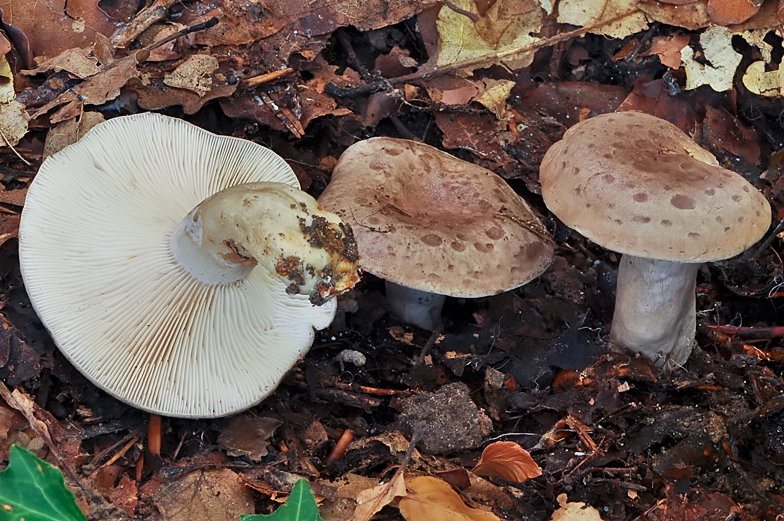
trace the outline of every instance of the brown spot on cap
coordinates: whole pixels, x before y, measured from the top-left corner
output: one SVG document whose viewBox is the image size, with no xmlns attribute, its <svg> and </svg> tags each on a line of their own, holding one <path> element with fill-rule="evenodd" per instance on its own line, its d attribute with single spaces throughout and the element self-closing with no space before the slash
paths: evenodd
<svg viewBox="0 0 784 521">
<path fill-rule="evenodd" d="M 465 250 L 465 245 L 462 243 L 455 241 L 450 244 L 450 245 L 452 249 L 456 251 L 461 252 Z"/>
<path fill-rule="evenodd" d="M 636 202 L 646 202 L 648 199 L 648 195 L 645 193 L 635 193 L 633 197 Z"/>
<path fill-rule="evenodd" d="M 602 178 L 604 182 L 608 183 L 612 183 L 614 180 L 615 179 L 613 175 L 611 174 L 604 174 Z"/>
<path fill-rule="evenodd" d="M 671 226 L 672 224 L 673 223 L 669 220 L 665 219 L 661 221 L 661 225 L 666 226 Z"/>
<path fill-rule="evenodd" d="M 504 236 L 504 232 L 499 228 L 495 227 L 491 227 L 485 231 L 485 234 L 490 238 L 494 240 L 498 240 L 502 238 Z"/>
<path fill-rule="evenodd" d="M 689 232 L 688 235 L 690 238 L 697 239 L 701 237 L 700 233 L 696 232 Z"/>
<path fill-rule="evenodd" d="M 715 190 L 713 189 L 708 189 L 703 192 L 707 195 L 711 196 L 715 194 Z"/>
<path fill-rule="evenodd" d="M 735 202 L 740 202 L 741 200 L 741 196 L 736 194 L 732 196 L 732 200 Z"/>
<path fill-rule="evenodd" d="M 443 241 L 439 235 L 435 234 L 428 234 L 421 237 L 422 242 L 430 246 L 436 247 L 441 245 Z"/>
<path fill-rule="evenodd" d="M 679 194 L 674 196 L 673 196 L 670 202 L 676 208 L 684 210 L 685 209 L 694 209 L 696 206 L 696 201 L 691 197 L 684 195 Z"/>
</svg>

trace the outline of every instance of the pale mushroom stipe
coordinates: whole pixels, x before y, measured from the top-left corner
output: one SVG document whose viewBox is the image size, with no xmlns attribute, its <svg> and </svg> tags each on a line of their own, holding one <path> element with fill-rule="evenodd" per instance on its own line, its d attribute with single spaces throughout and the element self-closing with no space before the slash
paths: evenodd
<svg viewBox="0 0 784 521">
<path fill-rule="evenodd" d="M 78 142 L 45 160 L 29 189 L 19 229 L 20 263 L 25 285 L 35 310 L 64 355 L 95 384 L 121 400 L 152 413 L 182 417 L 221 417 L 247 408 L 271 394 L 287 371 L 308 351 L 317 330 L 330 325 L 336 305 L 329 297 L 352 287 L 358 280 L 356 243 L 349 227 L 303 192 L 291 168 L 275 153 L 250 141 L 215 135 L 181 120 L 151 113 L 114 118 L 97 126 Z"/>
<path fill-rule="evenodd" d="M 361 255 L 360 264 L 363 270 L 386 280 L 388 302 L 393 313 L 407 322 L 432 330 L 437 326 L 445 296 L 474 298 L 493 295 L 519 287 L 541 274 L 551 263 L 554 245 L 543 225 L 526 203 L 500 176 L 475 164 L 460 160 L 433 147 L 411 140 L 377 137 L 355 143 L 341 155 L 328 186 L 319 199 L 319 203 L 352 225 Z"/>
<path fill-rule="evenodd" d="M 615 309 L 609 341 L 615 346 L 640 353 L 662 368 L 672 369 L 685 363 L 693 349 L 696 325 L 695 283 L 699 263 L 722 260 L 743 252 L 763 236 L 771 221 L 770 206 L 761 193 L 741 176 L 718 166 L 717 160 L 674 125 L 660 118 L 637 112 L 622 112 L 601 115 L 576 124 L 545 155 L 539 172 L 545 204 L 565 224 L 599 245 L 623 254 L 619 265 Z"/>
</svg>

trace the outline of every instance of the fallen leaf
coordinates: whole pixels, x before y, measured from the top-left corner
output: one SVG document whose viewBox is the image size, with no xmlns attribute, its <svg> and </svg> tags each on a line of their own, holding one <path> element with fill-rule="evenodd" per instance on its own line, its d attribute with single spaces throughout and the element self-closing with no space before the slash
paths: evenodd
<svg viewBox="0 0 784 521">
<path fill-rule="evenodd" d="M 397 498 L 406 496 L 406 484 L 402 473 L 396 473 L 390 482 L 382 484 L 370 489 L 363 490 L 356 496 L 357 504 L 353 515 L 350 521 L 367 521 L 374 515 Z"/>
<path fill-rule="evenodd" d="M 732 46 L 732 38 L 733 34 L 729 29 L 719 26 L 712 26 L 704 31 L 700 36 L 700 43 L 704 56 L 704 60 L 696 60 L 694 50 L 688 45 L 681 50 L 681 55 L 687 76 L 686 89 L 691 90 L 703 85 L 710 85 L 715 91 L 720 92 L 730 90 L 733 86 L 733 77 L 742 57 L 739 53 L 735 52 Z"/>
<path fill-rule="evenodd" d="M 507 441 L 499 441 L 486 446 L 479 461 L 472 470 L 475 474 L 486 477 L 492 477 L 499 476 L 509 481 L 521 483 L 528 479 L 540 476 L 543 472 L 528 452 L 515 442 Z"/>
<path fill-rule="evenodd" d="M 498 119 L 503 119 L 506 115 L 507 109 L 507 105 L 506 101 L 515 85 L 515 82 L 507 80 L 484 79 L 480 81 L 481 89 L 475 100 L 483 105 L 495 114 Z"/>
<path fill-rule="evenodd" d="M 407 521 L 447 520 L 454 521 L 501 521 L 494 513 L 468 507 L 460 497 L 446 482 L 430 476 L 419 476 L 409 480 L 407 487 L 409 494 L 400 499 L 399 506 L 400 512 Z"/>
<path fill-rule="evenodd" d="M 691 30 L 696 30 L 709 26 L 711 23 L 707 9 L 707 0 L 700 0 L 682 5 L 674 5 L 668 4 L 654 0 L 641 0 L 638 4 L 638 8 L 642 10 L 651 19 L 658 22 L 685 28 Z"/>
<path fill-rule="evenodd" d="M 197 93 L 201 97 L 210 91 L 213 82 L 211 74 L 219 67 L 218 60 L 211 55 L 203 54 L 195 54 L 182 63 L 172 72 L 165 75 L 164 80 L 164 84 L 173 87 L 187 89 Z"/>
<path fill-rule="evenodd" d="M 750 18 L 758 12 L 762 4 L 762 0 L 708 0 L 708 13 L 712 22 L 719 25 L 730 25 L 742 23 Z"/>
<path fill-rule="evenodd" d="M 229 469 L 218 469 L 214 470 L 197 470 L 167 484 L 154 495 L 153 500 L 162 515 L 162 521 L 188 521 L 199 520 L 222 521 L 236 521 L 239 515 L 254 511 L 254 502 L 250 490 L 239 482 L 237 474 Z"/>
<path fill-rule="evenodd" d="M 533 59 L 534 52 L 514 52 L 541 40 L 531 35 L 540 31 L 542 24 L 542 10 L 534 0 L 499 0 L 481 17 L 473 0 L 455 0 L 452 4 L 464 12 L 461 13 L 447 6 L 442 7 L 438 16 L 437 25 L 440 44 L 436 62 L 438 66 L 456 66 L 469 75 L 478 65 L 468 65 L 481 62 L 483 67 L 493 63 L 501 64 L 513 70 L 530 65 Z M 464 13 L 470 13 L 479 19 L 475 22 Z"/>
<path fill-rule="evenodd" d="M 648 29 L 647 19 L 644 12 L 634 12 L 638 0 L 603 0 L 599 1 L 577 0 L 562 0 L 558 5 L 558 22 L 580 26 L 585 26 L 594 24 L 628 13 L 629 15 L 609 24 L 588 31 L 620 39 L 644 30 Z"/>
<path fill-rule="evenodd" d="M 672 35 L 668 36 L 655 37 L 652 42 L 651 47 L 642 55 L 646 56 L 653 55 L 658 55 L 661 63 L 666 66 L 678 70 L 681 66 L 681 50 L 689 43 L 690 37 L 687 35 Z"/>
<path fill-rule="evenodd" d="M 99 112 L 89 111 L 83 113 L 80 118 L 75 118 L 59 123 L 48 131 L 44 147 L 43 157 L 45 158 L 61 150 L 67 146 L 76 142 L 93 127 L 104 120 L 103 115 Z"/>
<path fill-rule="evenodd" d="M 551 521 L 603 521 L 598 511 L 594 507 L 587 505 L 583 502 L 568 502 L 566 493 L 562 493 L 556 499 L 561 507 L 552 514 Z"/>
<path fill-rule="evenodd" d="M 34 75 L 51 71 L 56 72 L 64 70 L 76 77 L 82 79 L 98 74 L 101 70 L 95 58 L 90 56 L 91 52 L 91 48 L 73 48 L 62 52 L 56 56 L 42 62 L 35 69 L 20 71 L 25 75 Z"/>
<path fill-rule="evenodd" d="M 0 146 L 13 146 L 17 145 L 27 132 L 29 118 L 23 104 L 15 100 L 5 103 L 0 103 Z"/>
<path fill-rule="evenodd" d="M 227 450 L 228 456 L 245 456 L 258 463 L 268 453 L 269 439 L 281 424 L 280 420 L 274 418 L 254 416 L 246 413 L 234 417 L 221 427 L 218 442 L 221 447 Z"/>
<path fill-rule="evenodd" d="M 29 47 L 34 57 L 53 57 L 68 49 L 88 46 L 93 43 L 98 33 L 109 37 L 120 24 L 98 8 L 98 0 L 37 0 L 33 2 L 26 0 L 0 0 L 0 8 L 4 13 L 3 22 L 12 24 L 19 28 L 29 39 Z"/>
<path fill-rule="evenodd" d="M 749 91 L 755 94 L 768 97 L 784 97 L 784 70 L 781 69 L 768 71 L 764 61 L 757 61 L 748 66 L 742 78 L 743 84 Z"/>
</svg>

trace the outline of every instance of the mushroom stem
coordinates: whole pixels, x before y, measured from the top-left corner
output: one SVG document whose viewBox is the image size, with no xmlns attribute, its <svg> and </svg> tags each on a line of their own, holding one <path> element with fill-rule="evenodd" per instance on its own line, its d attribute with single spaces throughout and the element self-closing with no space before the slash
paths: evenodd
<svg viewBox="0 0 784 521">
<path fill-rule="evenodd" d="M 670 369 L 684 364 L 692 351 L 696 328 L 695 294 L 696 276 L 699 263 L 683 263 L 650 259 L 623 254 L 619 267 L 616 294 L 616 302 L 610 338 L 613 344 L 641 354 L 652 360 L 657 367 Z"/>
<path fill-rule="evenodd" d="M 206 199 L 190 212 L 172 234 L 170 242 L 174 258 L 198 280 L 210 284 L 232 284 L 243 280 L 258 263 L 274 277 L 284 283 L 288 294 L 307 294 L 314 305 L 321 305 L 329 297 L 347 290 L 359 280 L 357 246 L 350 228 L 341 221 L 339 217 L 325 210 L 307 193 L 283 183 L 263 182 L 238 185 L 224 190 Z"/>
<path fill-rule="evenodd" d="M 393 314 L 404 321 L 430 331 L 434 330 L 441 319 L 441 312 L 445 301 L 446 295 L 439 294 L 410 288 L 393 283 L 389 281 L 385 281 L 386 294 L 387 302 Z"/>
</svg>

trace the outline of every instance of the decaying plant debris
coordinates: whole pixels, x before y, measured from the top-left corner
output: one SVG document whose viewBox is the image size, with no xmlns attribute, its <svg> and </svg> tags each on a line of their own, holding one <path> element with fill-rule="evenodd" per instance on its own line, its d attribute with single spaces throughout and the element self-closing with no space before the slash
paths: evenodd
<svg viewBox="0 0 784 521">
<path fill-rule="evenodd" d="M 449 509 L 465 519 L 554 519 L 586 508 L 604 520 L 751 519 L 780 520 L 784 514 L 784 359 L 781 220 L 784 216 L 784 145 L 781 12 L 779 1 L 495 0 L 150 1 L 138 3 L 109 0 L 43 1 L 4 0 L 0 42 L 0 141 L 5 144 L 0 159 L 0 302 L 4 324 L 0 336 L 0 461 L 7 462 L 10 444 L 20 444 L 60 467 L 91 519 L 236 519 L 239 514 L 272 512 L 301 477 L 309 480 L 325 519 L 417 519 Z M 27 187 L 44 158 L 73 142 L 104 118 L 153 110 L 193 122 L 207 130 L 263 143 L 287 159 L 305 190 L 317 197 L 324 189 L 341 152 L 357 141 L 378 135 L 419 140 L 499 173 L 541 216 L 556 243 L 555 258 L 546 273 L 514 291 L 479 299 L 448 299 L 435 332 L 406 325 L 387 313 L 383 281 L 367 274 L 356 288 L 338 299 L 338 316 L 272 396 L 250 410 L 223 420 L 162 419 L 160 450 L 146 440 L 149 416 L 114 400 L 84 379 L 59 353 L 32 309 L 21 281 L 15 240 Z M 764 193 L 774 212 L 767 238 L 740 257 L 700 267 L 697 282 L 697 346 L 685 365 L 663 374 L 638 357 L 606 350 L 619 257 L 572 232 L 552 217 L 542 202 L 538 171 L 544 153 L 575 123 L 602 113 L 636 110 L 667 119 Z"/>
</svg>

